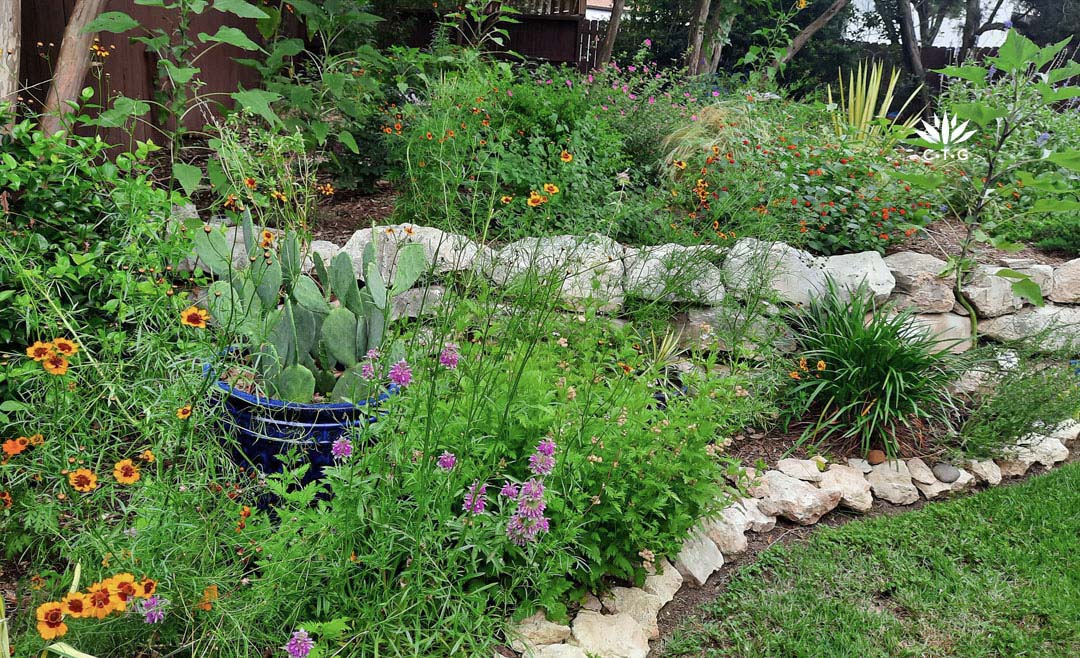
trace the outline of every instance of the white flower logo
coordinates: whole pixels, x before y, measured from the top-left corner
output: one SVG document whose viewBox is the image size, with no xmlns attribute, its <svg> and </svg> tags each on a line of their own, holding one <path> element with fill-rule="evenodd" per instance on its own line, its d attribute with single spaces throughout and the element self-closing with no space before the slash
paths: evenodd
<svg viewBox="0 0 1080 658">
<path fill-rule="evenodd" d="M 921 129 L 915 129 L 918 136 L 930 143 L 941 147 L 944 152 L 948 154 L 950 147 L 963 143 L 974 136 L 976 130 L 968 130 L 969 121 L 959 123 L 956 116 L 950 117 L 947 112 L 940 116 L 935 115 L 932 121 L 923 120 Z"/>
</svg>

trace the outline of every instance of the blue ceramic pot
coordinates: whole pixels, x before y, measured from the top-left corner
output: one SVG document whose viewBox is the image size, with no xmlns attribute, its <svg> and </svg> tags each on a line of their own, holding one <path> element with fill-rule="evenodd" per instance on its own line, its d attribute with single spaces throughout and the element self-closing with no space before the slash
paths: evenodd
<svg viewBox="0 0 1080 658">
<path fill-rule="evenodd" d="M 213 403 L 223 406 L 226 413 L 222 418 L 223 427 L 235 438 L 233 458 L 242 467 L 255 467 L 265 474 L 282 472 L 284 455 L 294 448 L 311 466 L 303 478 L 303 484 L 323 478 L 323 468 L 334 463 L 331 446 L 338 439 L 349 434 L 351 429 L 375 422 L 380 414 L 378 406 L 398 390 L 396 386 L 378 397 L 359 404 L 343 403 L 302 404 L 258 396 L 236 389 L 226 382 L 217 380 L 211 389 Z M 210 364 L 204 364 L 203 371 L 207 377 L 216 377 Z M 354 451 L 363 448 L 354 444 Z"/>
</svg>

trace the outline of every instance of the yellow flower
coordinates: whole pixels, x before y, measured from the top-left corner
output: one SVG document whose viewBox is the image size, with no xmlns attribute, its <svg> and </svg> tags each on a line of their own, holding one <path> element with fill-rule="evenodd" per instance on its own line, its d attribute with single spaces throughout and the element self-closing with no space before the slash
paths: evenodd
<svg viewBox="0 0 1080 658">
<path fill-rule="evenodd" d="M 44 369 L 50 374 L 60 376 L 66 374 L 69 365 L 67 359 L 58 354 L 50 354 L 42 363 Z"/>
<path fill-rule="evenodd" d="M 560 192 L 559 188 L 555 184 L 549 183 L 545 183 L 543 187 L 544 191 L 549 194 L 556 194 Z"/>
<path fill-rule="evenodd" d="M 569 163 L 573 161 L 574 156 L 566 150 L 563 150 L 560 155 L 560 160 L 565 163 Z"/>
<path fill-rule="evenodd" d="M 93 490 L 97 488 L 97 476 L 91 471 L 84 468 L 80 468 L 68 474 L 69 484 L 77 491 L 85 493 Z"/>
<path fill-rule="evenodd" d="M 824 371 L 826 368 L 826 364 L 823 360 L 819 360 L 816 365 L 816 369 L 820 372 L 820 371 Z"/>
<path fill-rule="evenodd" d="M 514 197 L 509 195 L 505 195 L 501 197 L 500 201 L 505 205 L 506 205 L 512 202 Z"/>
<path fill-rule="evenodd" d="M 133 484 L 141 478 L 141 474 L 138 466 L 129 459 L 125 459 L 118 462 L 114 465 L 113 475 L 117 482 L 121 484 L 128 485 Z"/>
<path fill-rule="evenodd" d="M 37 629 L 43 640 L 51 640 L 67 634 L 68 628 L 63 620 L 63 614 L 62 605 L 57 602 L 48 602 L 39 606 L 36 611 Z"/>
<path fill-rule="evenodd" d="M 273 247 L 276 236 L 272 231 L 265 229 L 260 232 L 260 247 L 263 249 L 268 249 Z"/>
<path fill-rule="evenodd" d="M 61 354 L 67 356 L 71 356 L 77 353 L 80 347 L 75 342 L 65 338 L 57 338 L 52 341 L 52 344 L 56 351 Z"/>
<path fill-rule="evenodd" d="M 797 0 L 797 7 L 800 11 L 801 10 L 806 8 L 808 4 L 808 0 Z"/>
<path fill-rule="evenodd" d="M 795 380 L 797 380 L 801 379 L 801 377 L 798 371 L 794 370 L 789 373 L 789 377 Z"/>
<path fill-rule="evenodd" d="M 198 328 L 206 328 L 207 324 L 210 319 L 210 315 L 208 311 L 192 306 L 181 312 L 181 324 L 187 326 Z"/>
<path fill-rule="evenodd" d="M 147 449 L 141 453 L 140 458 L 148 463 L 154 463 L 156 459 L 155 455 L 151 450 Z"/>
<path fill-rule="evenodd" d="M 186 405 L 176 410 L 176 415 L 179 419 L 184 420 L 188 419 L 192 414 L 193 409 L 191 405 Z"/>
<path fill-rule="evenodd" d="M 526 204 L 530 207 L 537 207 L 547 202 L 549 197 L 542 195 L 535 191 L 531 191 Z"/>
<path fill-rule="evenodd" d="M 26 355 L 35 361 L 42 361 L 54 354 L 54 344 L 47 342 L 36 341 L 34 344 L 26 348 Z"/>
<path fill-rule="evenodd" d="M 686 165 L 685 161 L 680 160 L 676 160 L 672 163 L 675 168 L 676 168 L 680 170 L 685 170 L 687 165 Z"/>
<path fill-rule="evenodd" d="M 276 190 L 272 191 L 270 196 L 274 199 L 280 202 L 286 202 L 288 199 L 286 195 L 279 191 Z"/>
<path fill-rule="evenodd" d="M 157 585 L 157 581 L 147 577 L 144 577 L 142 581 L 139 582 L 136 588 L 136 596 L 144 599 L 153 596 L 156 591 Z"/>
<path fill-rule="evenodd" d="M 86 597 L 89 605 L 86 616 L 99 619 L 103 619 L 114 611 L 123 611 L 126 606 L 124 601 L 111 586 L 108 582 L 99 582 L 94 584 L 87 590 Z"/>
<path fill-rule="evenodd" d="M 117 596 L 120 600 L 126 603 L 132 600 L 138 595 L 139 589 L 133 575 L 129 573 L 120 573 L 108 579 L 104 582 Z"/>
<path fill-rule="evenodd" d="M 88 603 L 84 594 L 77 592 L 72 592 L 64 596 L 61 602 L 62 611 L 64 615 L 74 618 L 80 618 L 85 617 L 88 613 Z"/>
<path fill-rule="evenodd" d="M 31 446 L 41 446 L 44 442 L 44 436 L 40 433 L 36 433 L 26 438 Z"/>
</svg>

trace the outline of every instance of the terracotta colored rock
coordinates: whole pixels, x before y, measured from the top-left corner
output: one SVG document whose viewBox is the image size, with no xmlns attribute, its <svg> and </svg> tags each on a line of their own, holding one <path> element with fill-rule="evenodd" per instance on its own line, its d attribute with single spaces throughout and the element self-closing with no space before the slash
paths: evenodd
<svg viewBox="0 0 1080 658">
<path fill-rule="evenodd" d="M 887 457 L 884 451 L 875 449 L 868 452 L 866 456 L 866 460 L 871 466 L 876 465 L 886 462 Z"/>
</svg>

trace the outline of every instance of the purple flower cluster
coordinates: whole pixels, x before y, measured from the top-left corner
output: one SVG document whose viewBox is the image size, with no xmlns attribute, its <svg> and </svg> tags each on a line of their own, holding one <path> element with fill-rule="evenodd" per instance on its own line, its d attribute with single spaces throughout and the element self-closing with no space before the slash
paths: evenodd
<svg viewBox="0 0 1080 658">
<path fill-rule="evenodd" d="M 310 652 L 314 647 L 314 642 L 306 631 L 301 629 L 294 632 L 285 647 L 291 658 L 306 658 Z"/>
<path fill-rule="evenodd" d="M 449 471 L 453 469 L 457 462 L 457 458 L 452 452 L 444 451 L 437 459 L 436 463 L 439 468 L 445 471 Z"/>
<path fill-rule="evenodd" d="M 557 447 L 554 441 L 549 439 L 543 439 L 536 447 L 536 452 L 529 459 L 529 468 L 534 475 L 541 476 L 549 475 L 553 470 L 555 466 L 555 462 L 554 453 Z"/>
<path fill-rule="evenodd" d="M 152 596 L 139 603 L 139 612 L 144 615 L 144 620 L 146 624 L 156 624 L 160 623 L 164 620 L 165 614 L 163 608 L 167 606 L 169 601 L 156 596 Z"/>
<path fill-rule="evenodd" d="M 406 360 L 400 360 L 391 367 L 388 375 L 391 382 L 396 385 L 403 387 L 409 385 L 412 380 L 412 371 Z"/>
<path fill-rule="evenodd" d="M 457 368 L 459 362 L 460 356 L 457 345 L 452 343 L 446 345 L 440 354 L 439 359 L 440 365 L 452 370 Z"/>
<path fill-rule="evenodd" d="M 556 465 L 554 454 L 558 446 L 552 439 L 544 439 L 536 446 L 534 454 L 529 458 L 529 468 L 536 477 L 529 479 L 519 487 L 509 482 L 504 485 L 500 493 L 517 501 L 517 506 L 507 525 L 507 536 L 512 542 L 520 546 L 536 541 L 539 535 L 549 530 L 549 520 L 543 515 L 546 509 L 545 488 L 542 477 L 551 473 Z"/>
<path fill-rule="evenodd" d="M 474 515 L 478 515 L 484 512 L 486 504 L 486 493 L 487 485 L 475 480 L 468 490 L 464 497 L 463 506 L 466 511 Z"/>
<path fill-rule="evenodd" d="M 353 451 L 353 447 L 351 441 L 345 437 L 341 437 L 334 441 L 331 447 L 331 452 L 336 461 L 340 461 L 347 460 L 351 455 Z"/>
</svg>

